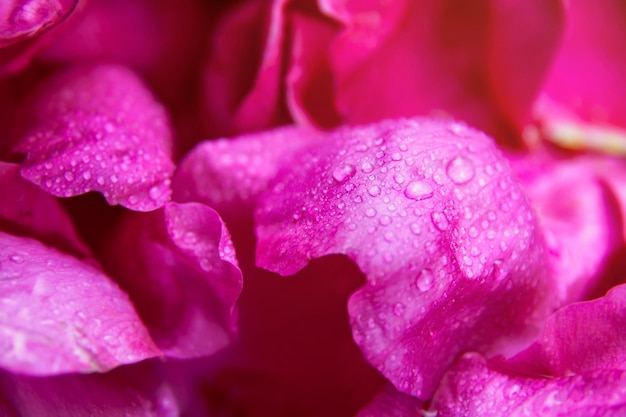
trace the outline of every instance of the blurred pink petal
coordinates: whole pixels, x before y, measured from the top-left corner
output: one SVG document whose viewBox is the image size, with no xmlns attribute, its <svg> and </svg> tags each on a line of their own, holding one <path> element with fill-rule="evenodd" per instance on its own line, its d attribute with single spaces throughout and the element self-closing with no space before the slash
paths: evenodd
<svg viewBox="0 0 626 417">
<path fill-rule="evenodd" d="M 19 172 L 19 165 L 15 164 L 0 162 L 0 230 L 14 234 L 32 237 L 51 246 L 82 257 L 88 256 L 90 251 L 79 238 L 70 218 L 61 205 L 51 196 L 20 177 Z"/>
<path fill-rule="evenodd" d="M 3 348 L 0 358 L 0 367 L 16 373 L 45 376 L 71 372 L 85 372 L 104 371 L 123 364 L 132 363 L 161 354 L 154 345 L 126 295 L 107 277 L 99 270 L 72 257 L 28 238 L 18 237 L 0 232 L 0 269 L 2 278 L 0 282 L 1 326 L 0 337 Z"/>
<path fill-rule="evenodd" d="M 74 9 L 78 1 L 74 0 L 7 0 L 0 3 L 0 74 L 6 72 L 15 72 L 25 66 L 38 48 L 38 42 L 41 35 L 64 20 Z"/>
<path fill-rule="evenodd" d="M 431 395 L 439 379 L 458 353 L 471 348 L 488 354 L 517 352 L 536 332 L 555 302 L 542 239 L 533 214 L 505 161 L 488 137 L 463 125 L 431 119 L 394 120 L 330 133 L 326 140 L 287 161 L 266 193 L 260 197 L 256 214 L 258 235 L 257 260 L 259 266 L 287 275 L 302 269 L 309 260 L 328 254 L 344 253 L 352 259 L 367 276 L 367 284 L 350 297 L 349 310 L 355 339 L 369 361 L 401 391 L 426 399 Z"/>
<path fill-rule="evenodd" d="M 171 136 L 167 114 L 136 75 L 123 67 L 113 66 L 76 67 L 54 76 L 37 89 L 22 109 L 22 119 L 18 122 L 22 135 L 16 151 L 28 153 L 21 170 L 22 176 L 55 196 L 68 197 L 82 194 L 94 190 L 102 193 L 111 205 L 119 204 L 133 210 L 148 211 L 162 206 L 170 197 L 170 179 L 174 166 L 170 158 Z"/>
<path fill-rule="evenodd" d="M 622 42 L 626 34 L 626 4 L 620 0 L 602 0 L 590 2 L 583 0 L 573 0 L 566 3 L 567 23 L 563 42 L 544 86 L 542 99 L 537 103 L 536 111 L 540 120 L 549 125 L 577 121 L 626 127 L 626 115 L 623 110 L 626 96 L 626 50 Z"/>
<path fill-rule="evenodd" d="M 626 372 L 619 370 L 604 370 L 559 378 L 528 378 L 506 375 L 489 368 L 482 357 L 475 354 L 466 354 L 444 378 L 430 406 L 430 411 L 423 414 L 441 417 L 504 417 L 523 416 L 558 417 L 564 416 L 583 417 L 622 417 L 626 411 Z"/>
<path fill-rule="evenodd" d="M 235 303 L 242 288 L 242 276 L 238 267 L 230 237 L 221 219 L 213 209 L 198 203 L 179 204 L 167 203 L 162 209 L 149 213 L 131 213 L 126 216 L 106 253 L 107 261 L 106 266 L 129 293 L 140 315 L 148 327 L 153 338 L 162 351 L 170 357 L 185 358 L 209 355 L 229 344 L 237 331 Z"/>
<path fill-rule="evenodd" d="M 149 362 L 131 366 L 125 366 L 103 374 L 79 375 L 64 375 L 46 378 L 3 375 L 0 380 L 3 391 L 10 394 L 11 402 L 21 417 L 37 417 L 51 415 L 58 417 L 91 417 L 95 415 L 105 415 L 109 417 L 175 417 L 179 415 L 178 407 L 171 389 L 159 374 L 154 364 Z"/>
<path fill-rule="evenodd" d="M 552 267 L 557 278 L 558 291 L 563 305 L 585 298 L 597 285 L 610 259 L 623 244 L 620 227 L 622 221 L 621 208 L 613 192 L 604 181 L 605 174 L 600 166 L 602 162 L 601 158 L 557 159 L 546 154 L 512 156 L 510 160 L 513 169 L 520 181 L 525 192 L 537 214 L 549 250 Z"/>
<path fill-rule="evenodd" d="M 173 179 L 173 199 L 180 202 L 193 201 L 201 202 L 215 208 L 226 220 L 234 226 L 242 213 L 252 213 L 257 196 L 266 189 L 280 167 L 283 160 L 287 159 L 295 152 L 319 140 L 323 136 L 313 131 L 305 131 L 291 127 L 255 134 L 244 135 L 231 140 L 227 139 L 203 142 L 190 152 L 180 164 Z"/>
<path fill-rule="evenodd" d="M 391 385 L 387 384 L 381 389 L 367 406 L 362 409 L 355 417 L 428 417 L 428 414 L 423 413 L 423 403 L 417 399 L 408 395 L 400 393 Z"/>
<path fill-rule="evenodd" d="M 626 285 L 619 285 L 610 290 L 605 296 L 595 300 L 571 304 L 555 312 L 548 320 L 540 336 L 529 348 L 509 360 L 506 365 L 521 372 L 562 377 L 573 374 L 580 374 L 597 370 L 617 369 L 626 370 L 626 335 L 623 330 L 623 325 L 626 319 Z"/>
</svg>

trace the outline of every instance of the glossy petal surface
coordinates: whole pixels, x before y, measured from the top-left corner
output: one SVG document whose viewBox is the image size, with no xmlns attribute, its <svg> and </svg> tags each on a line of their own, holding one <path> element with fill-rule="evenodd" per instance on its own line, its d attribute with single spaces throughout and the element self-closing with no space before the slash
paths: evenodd
<svg viewBox="0 0 626 417">
<path fill-rule="evenodd" d="M 68 197 L 92 191 L 100 191 L 111 205 L 119 204 L 133 210 L 146 211 L 161 207 L 170 197 L 170 179 L 174 166 L 170 158 L 171 134 L 166 113 L 136 75 L 122 67 L 116 66 L 75 67 L 51 78 L 36 90 L 22 109 L 22 118 L 18 123 L 23 133 L 16 150 L 28 154 L 21 171 L 22 176 L 55 196 Z"/>
<path fill-rule="evenodd" d="M 162 209 L 151 213 L 132 213 L 125 218 L 109 249 L 107 265 L 117 279 L 128 292 L 157 344 L 166 355 L 179 358 L 197 357 L 211 354 L 227 345 L 235 335 L 237 314 L 235 304 L 241 290 L 242 278 L 229 235 L 219 216 L 213 209 L 198 203 L 179 204 L 167 203 Z"/>
<path fill-rule="evenodd" d="M 114 283 L 99 270 L 76 259 L 28 238 L 17 237 L 0 232 L 0 302 L 1 342 L 4 347 L 0 359 L 0 367 L 18 373 L 44 376 L 72 372 L 85 372 L 104 371 L 122 364 L 133 363 L 159 354 L 128 298 Z"/>
<path fill-rule="evenodd" d="M 541 378 L 536 379 L 510 376 L 490 369 L 482 358 L 474 354 L 468 354 L 446 375 L 431 404 L 431 414 L 440 417 L 455 417 L 459 416 L 472 417 L 516 417 L 520 416 L 563 417 L 567 416 L 586 417 L 621 417 L 626 411 L 626 372 L 618 370 L 606 370 L 553 379 Z"/>
<path fill-rule="evenodd" d="M 349 309 L 354 337 L 368 360 L 402 391 L 427 399 L 457 353 L 471 348 L 489 354 L 516 351 L 542 321 L 554 302 L 541 239 L 531 210 L 514 180 L 506 163 L 489 138 L 463 125 L 428 119 L 390 121 L 332 133 L 316 147 L 311 147 L 285 164 L 268 191 L 260 198 L 256 214 L 258 235 L 257 260 L 260 266 L 285 274 L 295 273 L 310 260 L 327 254 L 344 253 L 354 260 L 367 277 L 367 284 L 350 298 Z"/>
<path fill-rule="evenodd" d="M 423 414 L 423 403 L 415 398 L 399 392 L 391 385 L 386 385 L 381 389 L 367 406 L 360 410 L 356 417 L 428 417 L 428 414 Z"/>
</svg>

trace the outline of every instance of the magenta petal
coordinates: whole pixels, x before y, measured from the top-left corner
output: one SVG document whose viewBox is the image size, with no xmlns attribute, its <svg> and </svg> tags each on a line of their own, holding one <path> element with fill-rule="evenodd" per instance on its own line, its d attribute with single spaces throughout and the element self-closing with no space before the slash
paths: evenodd
<svg viewBox="0 0 626 417">
<path fill-rule="evenodd" d="M 13 236 L 0 232 L 0 269 L 2 277 L 0 288 L 1 320 L 0 340 L 4 347 L 0 356 L 0 367 L 15 372 L 33 375 L 54 375 L 59 373 L 104 371 L 122 364 L 133 363 L 159 354 L 125 294 L 107 277 L 100 271 L 74 258 L 31 239 Z"/>
<path fill-rule="evenodd" d="M 256 214 L 258 235 L 257 260 L 259 265 L 283 274 L 291 274 L 303 268 L 310 259 L 333 253 L 344 253 L 354 260 L 367 277 L 367 284 L 352 296 L 349 307 L 354 337 L 367 359 L 401 391 L 426 399 L 433 392 L 439 379 L 460 351 L 475 349 L 487 354 L 516 352 L 541 323 L 554 303 L 544 247 L 533 213 L 502 156 L 488 137 L 462 125 L 427 119 L 393 121 L 330 133 L 326 140 L 286 162 L 266 194 L 261 196 Z"/>
<path fill-rule="evenodd" d="M 626 370 L 626 335 L 623 330 L 626 319 L 626 284 L 612 288 L 604 297 L 595 300 L 571 304 L 555 312 L 548 320 L 541 334 L 533 345 L 508 361 L 506 365 L 523 372 L 559 376 L 583 373 L 601 369 L 619 369 Z"/>
<path fill-rule="evenodd" d="M 466 354 L 444 378 L 430 406 L 431 411 L 423 415 L 431 415 L 439 417 L 490 417 L 527 416 L 560 417 L 568 416 L 583 417 L 618 417 L 626 414 L 626 372 L 619 370 L 605 370 L 555 379 L 537 379 L 509 376 L 490 369 L 478 354 Z"/>
<path fill-rule="evenodd" d="M 71 69 L 53 77 L 36 90 L 22 110 L 23 117 L 19 126 L 24 134 L 16 150 L 27 153 L 21 172 L 22 176 L 55 196 L 68 197 L 92 191 L 100 191 L 111 205 L 118 204 L 133 210 L 146 211 L 161 207 L 170 197 L 170 179 L 174 166 L 170 158 L 171 136 L 167 114 L 141 81 L 129 70 L 116 66 L 97 66 Z"/>
<path fill-rule="evenodd" d="M 52 415 L 59 417 L 91 417 L 95 415 L 105 415 L 109 417 L 179 417 L 178 405 L 171 389 L 159 374 L 153 363 L 143 363 L 138 365 L 122 367 L 105 374 L 77 375 L 65 375 L 45 378 L 20 376 L 3 376 L 0 383 L 4 391 L 10 394 L 12 404 L 19 412 L 21 417 L 38 417 Z"/>
<path fill-rule="evenodd" d="M 217 213 L 212 209 L 202 204 L 196 203 L 181 204 L 167 203 L 162 209 L 151 213 L 132 213 L 125 219 L 108 252 L 109 259 L 108 266 L 121 284 L 128 292 L 157 344 L 166 355 L 179 358 L 187 358 L 212 354 L 228 344 L 236 332 L 236 314 L 235 303 L 241 291 L 242 279 L 229 234 Z"/>
<path fill-rule="evenodd" d="M 621 209 L 612 191 L 603 180 L 603 162 L 609 163 L 614 161 L 608 160 L 585 158 L 562 160 L 550 157 L 546 154 L 510 158 L 513 169 L 520 180 L 523 188 L 538 216 L 549 251 L 551 263 L 557 279 L 558 291 L 563 305 L 579 300 L 587 295 L 596 286 L 608 260 L 622 244 L 621 225 Z"/>
<path fill-rule="evenodd" d="M 187 155 L 178 168 L 173 180 L 173 199 L 180 202 L 193 201 L 201 202 L 215 208 L 229 221 L 237 219 L 237 214 L 251 211 L 258 195 L 267 188 L 269 182 L 276 174 L 283 160 L 288 159 L 293 153 L 318 140 L 320 135 L 313 132 L 288 127 L 256 134 L 244 135 L 232 140 L 226 139 L 201 143 Z"/>
<path fill-rule="evenodd" d="M 415 398 L 399 392 L 392 386 L 387 384 L 376 395 L 355 417 L 428 417 L 428 414 L 423 413 L 423 403 Z"/>
<path fill-rule="evenodd" d="M 32 237 L 57 248 L 81 256 L 88 256 L 91 252 L 82 242 L 76 232 L 70 218 L 56 199 L 20 177 L 19 172 L 19 165 L 0 162 L 0 230 L 14 234 Z"/>
</svg>

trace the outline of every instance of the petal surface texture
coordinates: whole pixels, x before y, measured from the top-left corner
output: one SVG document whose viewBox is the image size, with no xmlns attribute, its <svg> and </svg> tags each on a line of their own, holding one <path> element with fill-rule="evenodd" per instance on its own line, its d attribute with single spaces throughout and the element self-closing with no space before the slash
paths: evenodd
<svg viewBox="0 0 626 417">
<path fill-rule="evenodd" d="M 354 261 L 367 277 L 367 283 L 351 297 L 348 305 L 354 338 L 368 360 L 401 391 L 425 399 L 429 398 L 442 375 L 458 353 L 471 348 L 486 354 L 517 352 L 540 325 L 555 302 L 542 239 L 532 211 L 502 156 L 488 137 L 463 125 L 434 119 L 389 120 L 374 125 L 334 131 L 324 140 L 286 162 L 267 192 L 260 197 L 256 214 L 258 238 L 257 259 L 259 266 L 287 275 L 302 269 L 309 260 L 328 254 L 344 254 Z"/>
<path fill-rule="evenodd" d="M 54 375 L 59 373 L 104 371 L 122 364 L 133 363 L 159 354 L 128 298 L 113 282 L 99 270 L 74 258 L 31 239 L 18 237 L 0 232 L 0 302 L 1 340 L 4 347 L 0 359 L 0 366 L 6 370 L 31 375 Z"/>
<path fill-rule="evenodd" d="M 171 133 L 166 112 L 136 75 L 121 66 L 97 66 L 72 68 L 54 76 L 45 82 L 34 92 L 21 110 L 22 114 L 19 124 L 22 139 L 15 150 L 28 154 L 21 170 L 22 176 L 55 196 L 70 197 L 92 191 L 100 191 L 111 205 L 119 204 L 132 210 L 146 211 L 161 207 L 170 197 L 170 177 L 174 168 L 171 158 Z"/>
</svg>

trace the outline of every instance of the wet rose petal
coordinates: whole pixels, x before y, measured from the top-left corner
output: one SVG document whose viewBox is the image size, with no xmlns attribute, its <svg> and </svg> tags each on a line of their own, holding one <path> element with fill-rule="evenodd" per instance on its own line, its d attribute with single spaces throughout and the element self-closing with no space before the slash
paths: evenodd
<svg viewBox="0 0 626 417">
<path fill-rule="evenodd" d="M 626 50 L 622 41 L 626 35 L 626 7 L 621 0 L 603 0 L 591 3 L 581 0 L 567 2 L 566 14 L 567 22 L 563 40 L 543 88 L 542 96 L 535 105 L 535 113 L 543 127 L 543 132 L 556 142 L 575 147 L 597 147 L 609 149 L 617 145 L 623 152 L 626 136 L 623 130 L 626 126 L 626 116 L 623 111 L 626 94 Z M 621 132 L 615 130 L 615 126 L 621 128 Z"/>
<path fill-rule="evenodd" d="M 168 202 L 162 209 L 149 213 L 130 213 L 124 220 L 107 251 L 107 266 L 123 288 L 128 291 L 140 315 L 148 327 L 153 338 L 162 351 L 170 357 L 187 358 L 212 354 L 230 343 L 237 330 L 235 303 L 240 293 L 242 285 L 242 275 L 238 267 L 230 237 L 221 219 L 213 209 L 198 203 L 177 204 Z"/>
<path fill-rule="evenodd" d="M 194 201 L 201 202 L 215 208 L 224 218 L 234 226 L 242 213 L 251 213 L 257 197 L 265 189 L 280 167 L 282 161 L 288 158 L 295 152 L 320 139 L 321 135 L 313 131 L 306 131 L 291 127 L 287 127 L 256 134 L 243 135 L 234 139 L 222 139 L 214 141 L 206 141 L 196 146 L 179 165 L 173 180 L 173 200 L 181 202 Z"/>
<path fill-rule="evenodd" d="M 536 212 L 549 250 L 551 262 L 557 278 L 559 295 L 564 305 L 585 297 L 597 284 L 609 260 L 622 245 L 622 236 L 618 227 L 621 223 L 621 208 L 613 193 L 604 180 L 605 176 L 601 169 L 602 161 L 588 158 L 560 159 L 544 154 L 519 155 L 509 158 L 513 169 L 521 183 L 524 191 Z"/>
<path fill-rule="evenodd" d="M 574 373 L 579 374 L 600 369 L 619 369 L 626 370 L 626 336 L 623 331 L 623 324 L 626 319 L 626 284 L 613 287 L 604 297 L 594 300 L 571 304 L 555 312 L 548 320 L 540 336 L 529 348 L 507 361 L 506 366 L 522 372 L 563 377 Z"/>
<path fill-rule="evenodd" d="M 79 238 L 70 218 L 63 208 L 56 199 L 20 177 L 19 172 L 19 165 L 15 164 L 0 162 L 0 230 L 14 234 L 33 237 L 49 245 L 76 255 L 84 257 L 89 255 L 90 251 Z"/>
<path fill-rule="evenodd" d="M 154 363 L 144 363 L 136 365 L 122 367 L 105 374 L 77 375 L 65 375 L 45 378 L 9 375 L 1 375 L 0 386 L 11 398 L 10 402 L 22 417 L 37 417 L 48 415 L 52 412 L 58 417 L 91 417 L 95 415 L 104 415 L 112 417 L 174 417 L 179 415 L 178 406 L 171 389 L 159 374 Z"/>
<path fill-rule="evenodd" d="M 170 179 L 174 166 L 170 158 L 171 136 L 167 114 L 140 80 L 130 71 L 120 66 L 95 66 L 69 69 L 51 78 L 36 90 L 21 110 L 22 118 L 18 121 L 22 135 L 16 150 L 28 154 L 21 170 L 22 176 L 55 196 L 68 197 L 95 191 L 101 192 L 111 205 L 119 204 L 133 210 L 146 211 L 161 207 L 170 197 Z"/>
<path fill-rule="evenodd" d="M 341 253 L 348 255 L 367 276 L 367 284 L 350 298 L 349 307 L 354 337 L 367 359 L 402 391 L 424 399 L 428 398 L 457 353 L 472 348 L 487 354 L 514 353 L 538 329 L 554 302 L 543 243 L 532 212 L 504 159 L 489 138 L 463 125 L 431 119 L 394 120 L 330 133 L 326 140 L 286 162 L 268 191 L 260 198 L 256 215 L 258 236 L 257 259 L 258 265 L 283 274 L 293 274 L 305 266 L 309 260 L 328 254 Z"/>
<path fill-rule="evenodd" d="M 36 49 L 38 39 L 42 34 L 62 21 L 72 12 L 78 0 L 7 0 L 0 3 L 0 73 L 17 71 L 27 64 Z"/>
<path fill-rule="evenodd" d="M 444 378 L 430 406 L 430 415 L 441 417 L 455 417 L 459 416 L 474 417 L 500 417 L 528 415 L 547 417 L 567 416 L 586 417 L 616 417 L 624 415 L 626 411 L 626 372 L 621 370 L 604 370 L 554 379 L 542 378 L 528 378 L 506 375 L 489 368 L 484 359 L 475 354 L 469 354 L 464 356 Z"/>
<path fill-rule="evenodd" d="M 85 372 L 104 371 L 122 364 L 133 363 L 159 354 L 128 298 L 114 283 L 99 270 L 72 257 L 28 238 L 18 237 L 0 232 L 0 269 L 2 273 L 0 292 L 2 330 L 0 334 L 1 343 L 4 347 L 0 356 L 0 367 L 13 372 L 34 375 L 52 375 L 70 372 Z"/>
<path fill-rule="evenodd" d="M 423 407 L 423 403 L 414 397 L 398 392 L 392 385 L 388 384 L 381 389 L 367 406 L 360 410 L 356 417 L 429 417 L 427 413 L 424 413 Z"/>
</svg>

